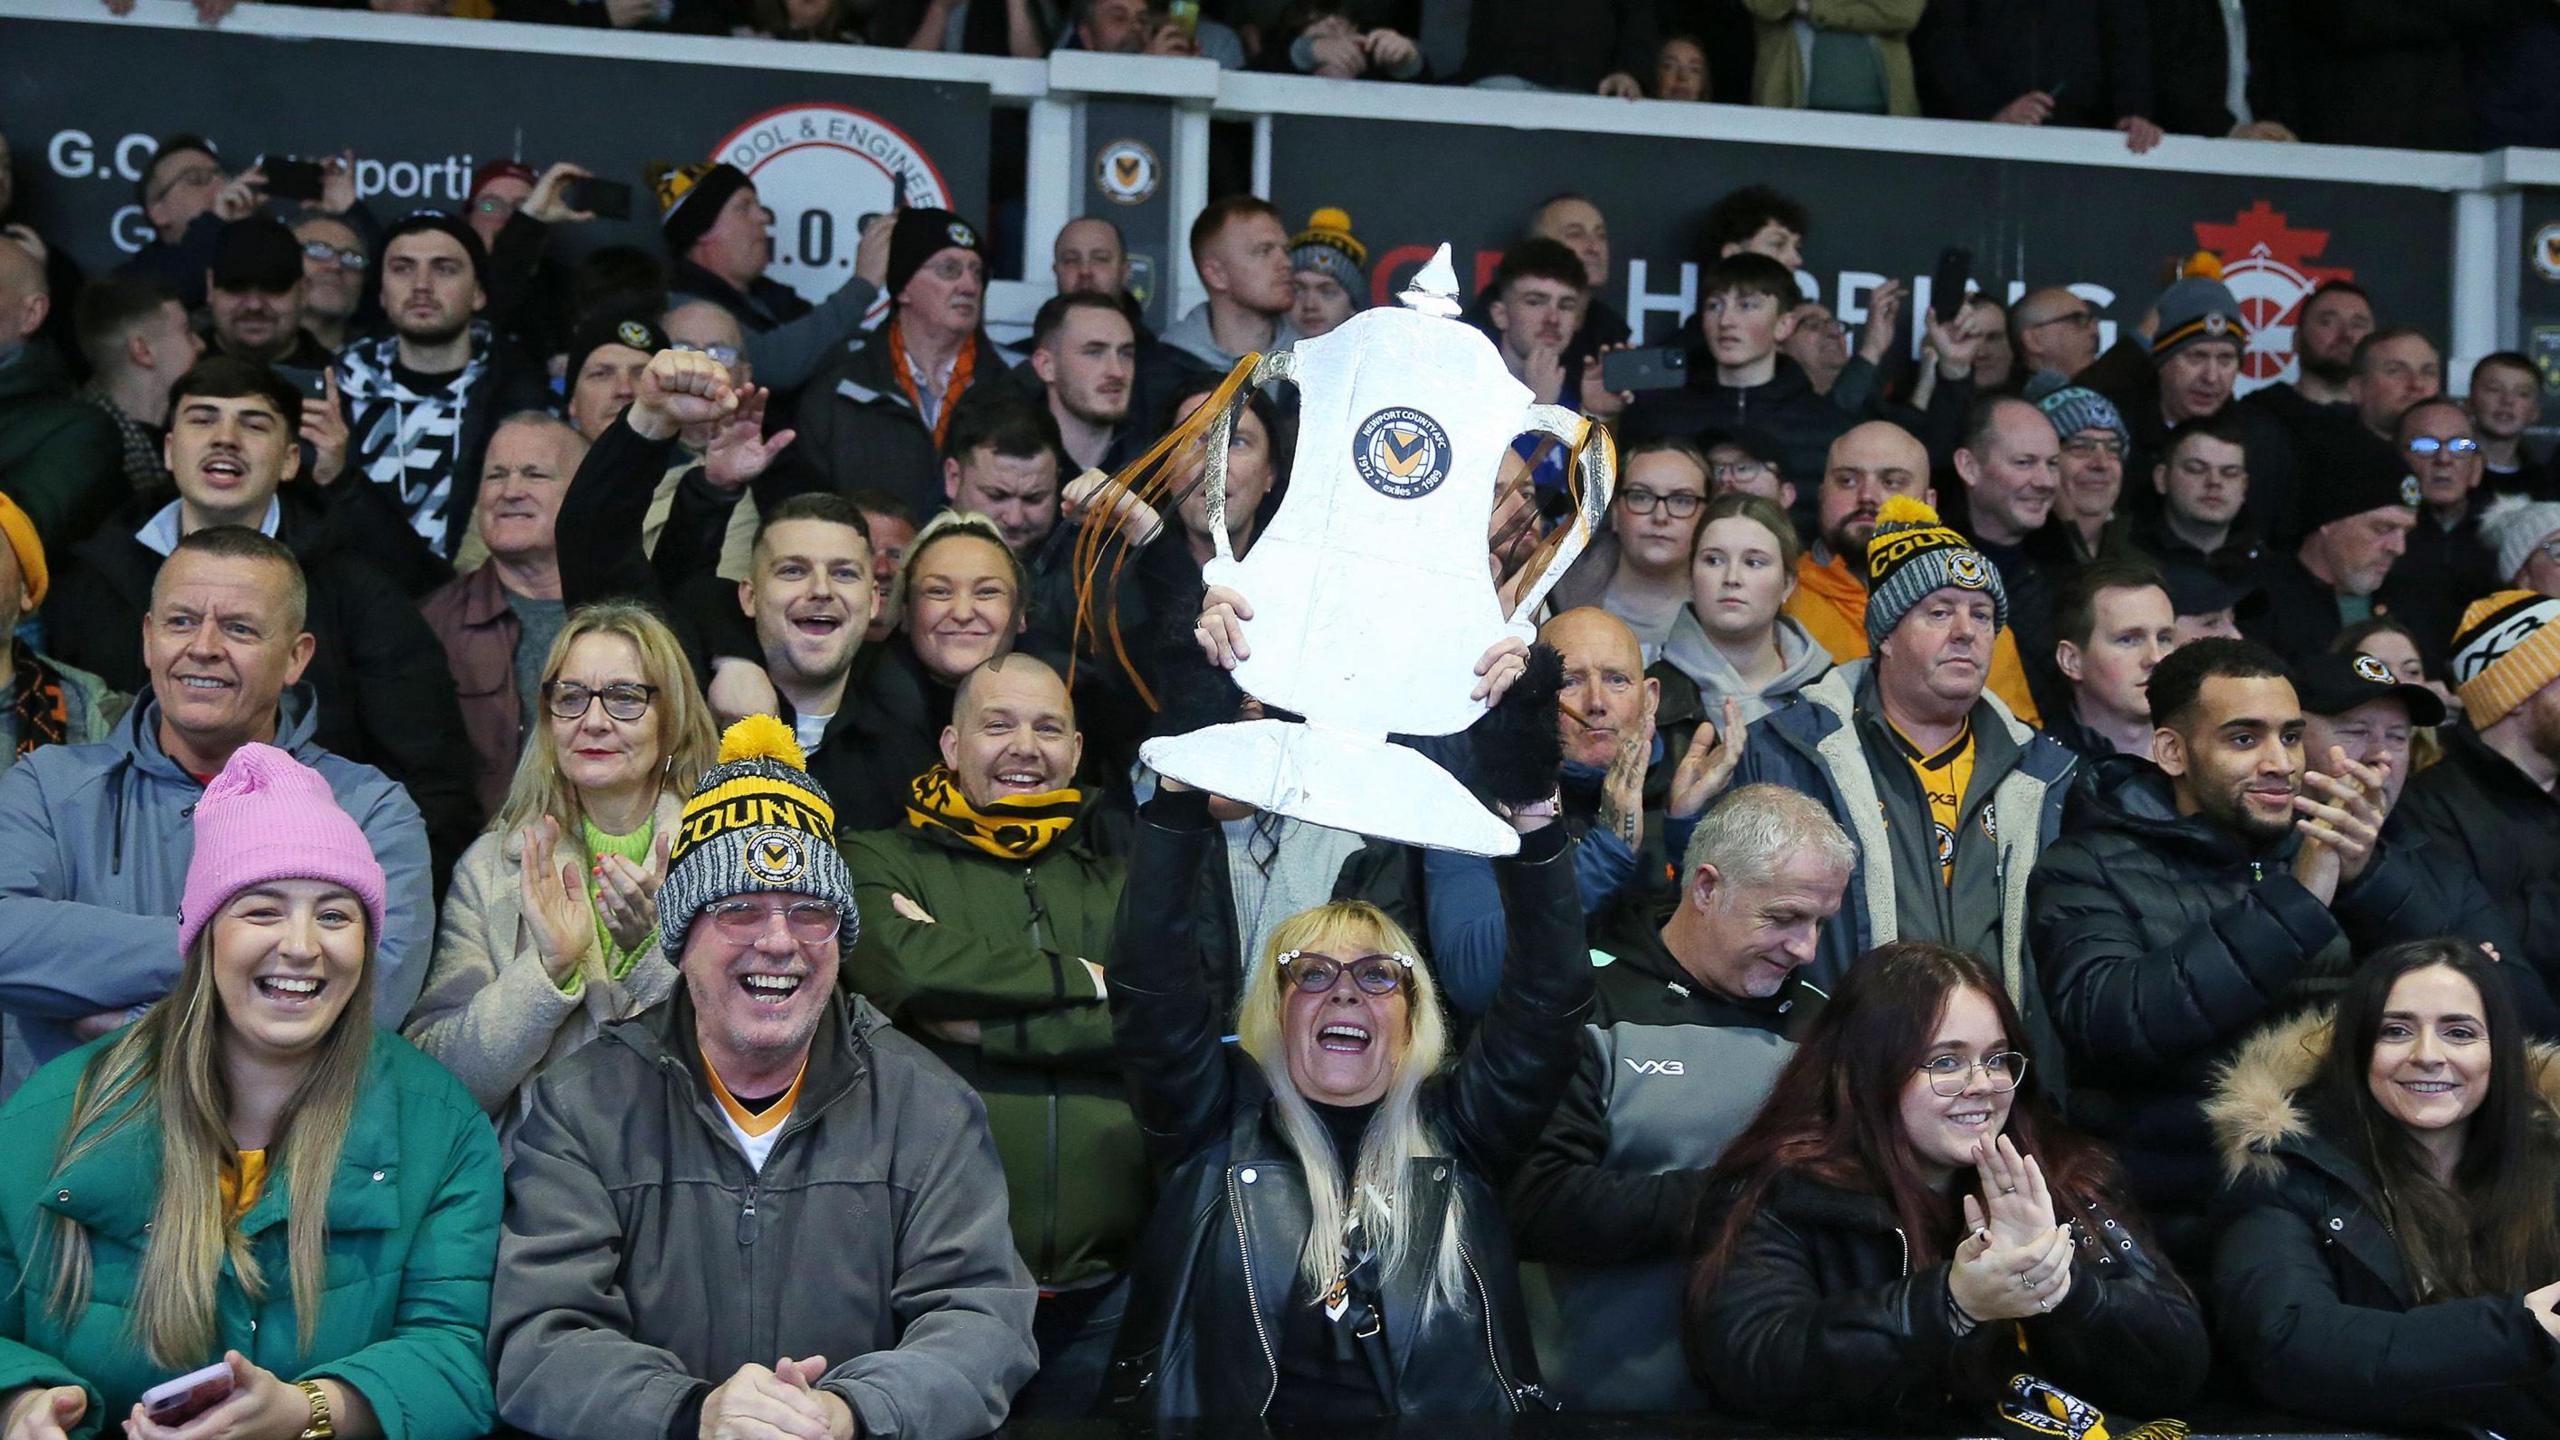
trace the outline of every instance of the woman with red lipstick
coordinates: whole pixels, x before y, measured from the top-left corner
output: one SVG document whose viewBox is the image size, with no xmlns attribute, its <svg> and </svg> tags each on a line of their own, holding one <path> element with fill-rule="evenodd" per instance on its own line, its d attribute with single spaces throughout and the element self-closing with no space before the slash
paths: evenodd
<svg viewBox="0 0 2560 1440">
<path fill-rule="evenodd" d="M 2560 1119 L 2560 1052 L 2528 1043 L 2504 968 L 2471 944 L 2443 938 L 2391 946 L 2369 957 L 2347 982 L 2334 1018 L 2311 1015 L 2264 1030 L 2235 1057 L 2210 1108 L 2232 1185 L 2213 1277 L 2220 1337 L 2260 1397 L 2291 1409 L 2364 1427 L 2409 1426 L 2517 1436 L 2560 1434 Z"/>
<path fill-rule="evenodd" d="M 1762 1114 L 1727 1148 L 1710 1183 L 1704 1253 L 1692 1275 L 1686 1340 L 1693 1369 L 1720 1409 L 1795 1422 L 1925 1431 L 1980 1427 L 2004 1400 L 2043 1412 L 2049 1391 L 2020 1388 L 2026 1376 L 2097 1404 L 2156 1415 L 2182 1404 L 2203 1381 L 2210 1355 L 2197 1303 L 2169 1268 L 2146 1251 L 2108 1155 L 2052 1119 L 2040 1100 L 2021 1022 L 1997 977 L 1969 954 L 1909 941 L 1871 950 L 1852 967 L 1778 1078 Z"/>
<path fill-rule="evenodd" d="M 645 1010 L 672 991 L 677 972 L 656 946 L 656 894 L 665 874 L 671 830 L 685 797 L 718 751 L 709 711 L 675 637 L 649 610 L 625 603 L 583 607 L 569 617 L 545 659 L 539 693 L 544 713 L 524 747 L 506 803 L 458 864 L 444 904 L 432 967 L 404 1031 L 414 1043 L 451 1069 L 510 1134 L 521 1088 L 540 1068 L 592 1039 L 601 1025 Z"/>
</svg>

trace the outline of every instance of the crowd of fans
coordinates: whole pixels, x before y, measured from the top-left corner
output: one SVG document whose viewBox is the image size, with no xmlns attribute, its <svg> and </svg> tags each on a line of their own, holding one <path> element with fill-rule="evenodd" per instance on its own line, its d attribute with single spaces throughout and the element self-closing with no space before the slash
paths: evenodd
<svg viewBox="0 0 2560 1440">
<path fill-rule="evenodd" d="M 694 34 L 735 35 L 1036 59 L 1065 50 L 1207 58 L 1224 68 L 1391 82 L 1464 85 L 2123 131 L 2137 152 L 2168 134 L 2451 150 L 2560 145 L 2560 103 L 2547 79 L 2560 61 L 2560 18 L 2544 0 L 1778 0 L 1076 0 L 395 0 L 284 0 L 340 8 Z M 194 0 L 200 15 L 217 21 L 237 0 Z"/>
<path fill-rule="evenodd" d="M 573 167 L 484 166 L 464 214 L 368 215 L 341 158 L 313 203 L 277 205 L 200 136 L 169 136 L 138 183 L 153 242 L 67 293 L 42 235 L 0 236 L 0 1060 L 0 1426 L 7 1440 L 478 1436 L 499 1421 L 545 1437 L 967 1437 L 1015 1416 L 1354 1418 L 1550 1408 L 1738 1414 L 1794 1425 L 2081 1435 L 2212 1410 L 2560 1435 L 2560 1073 L 2538 1042 L 2560 1037 L 2560 473 L 2533 443 L 2543 377 L 2510 352 L 2448 377 L 2433 337 L 2332 281 L 2293 318 L 2299 378 L 2236 395 L 2251 318 L 2200 255 L 2101 353 L 2091 304 L 2061 288 L 1913 313 L 1890 285 L 1854 337 L 1795 284 L 1814 216 L 1766 186 L 1714 204 L 1685 369 L 1658 388 L 1615 390 L 1604 205 L 1568 194 L 1538 204 L 1467 313 L 1520 387 L 1615 434 L 1608 521 L 1536 619 L 1476 663 L 1484 720 L 1428 747 L 1519 834 L 1518 854 L 1489 862 L 1266 814 L 1147 770 L 1141 741 L 1267 713 L 1229 674 L 1255 640 L 1254 597 L 1208 583 L 1214 557 L 1249 552 L 1290 491 L 1302 437 L 1293 394 L 1222 387 L 1239 361 L 1353 325 L 1372 289 L 1348 216 L 1220 198 L 1189 232 L 1202 305 L 1153 333 L 1109 220 L 1066 224 L 1025 355 L 986 334 L 982 232 L 962 214 L 905 208 L 869 222 L 843 288 L 815 306 L 769 278 L 771 217 L 738 169 L 687 164 L 652 177 L 665 250 L 567 251 Z M 1576 509 L 1561 445 L 1524 439 L 1508 452 L 1484 523 L 1489 584 L 1520 595 Z M 1222 504 L 1200 482 L 1225 415 Z M 1334 57 L 1333 11 L 1291 43 Z"/>
</svg>

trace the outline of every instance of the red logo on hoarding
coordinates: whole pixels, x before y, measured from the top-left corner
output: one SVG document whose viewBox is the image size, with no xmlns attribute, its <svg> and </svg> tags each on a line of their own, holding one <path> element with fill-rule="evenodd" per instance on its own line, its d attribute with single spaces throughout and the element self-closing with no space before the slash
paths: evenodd
<svg viewBox="0 0 2560 1440">
<path fill-rule="evenodd" d="M 2236 392 L 2242 395 L 2270 384 L 2292 381 L 2298 375 L 2293 329 L 2300 305 L 2323 281 L 2354 279 L 2352 269 L 2312 265 L 2328 246 L 2330 231 L 2291 228 L 2285 215 L 2261 199 L 2226 224 L 2198 222 L 2193 227 L 2198 246 L 2215 253 L 2223 265 L 2223 279 L 2237 300 L 2248 329 Z"/>
</svg>

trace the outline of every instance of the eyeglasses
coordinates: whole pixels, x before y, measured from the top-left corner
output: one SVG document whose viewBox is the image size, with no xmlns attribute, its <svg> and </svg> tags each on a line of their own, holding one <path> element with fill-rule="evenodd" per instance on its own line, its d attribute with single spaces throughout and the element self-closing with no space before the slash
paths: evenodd
<svg viewBox="0 0 2560 1440">
<path fill-rule="evenodd" d="M 600 699 L 608 716 L 619 721 L 636 721 L 646 714 L 658 687 L 631 682 L 617 683 L 593 691 L 575 682 L 546 681 L 542 688 L 549 713 L 557 718 L 574 721 L 584 717 L 594 702 Z"/>
<path fill-rule="evenodd" d="M 1747 459 L 1742 461 L 1711 463 L 1709 469 L 1711 479 L 1720 482 L 1750 481 L 1767 472 L 1769 468 L 1764 462 L 1754 459 Z"/>
<path fill-rule="evenodd" d="M 733 942 L 752 943 L 768 932 L 773 915 L 782 915 L 787 931 L 795 940 L 816 942 L 833 938 L 840 932 L 841 916 L 835 906 L 816 901 L 798 901 L 777 909 L 742 899 L 718 902 L 706 908 L 718 934 Z"/>
<path fill-rule="evenodd" d="M 1705 502 L 1704 496 L 1686 492 L 1659 494 L 1647 490 L 1630 488 L 1618 492 L 1618 499 L 1630 513 L 1641 516 L 1651 514 L 1658 504 L 1673 518 L 1687 518 L 1695 514 Z"/>
<path fill-rule="evenodd" d="M 2020 328 L 2027 330 L 2039 329 L 2054 325 L 2068 325 L 2078 328 L 2085 328 L 2094 324 L 2096 317 L 2092 310 L 2082 309 L 2028 323 Z"/>
<path fill-rule="evenodd" d="M 2478 453 L 2480 446 L 2474 438 L 2462 437 L 2441 440 L 2430 436 L 2418 436 L 2407 441 L 2405 447 L 2410 454 L 2421 457 L 2432 457 L 2442 453 L 2460 457 Z"/>
<path fill-rule="evenodd" d="M 482 214 L 499 215 L 513 215 L 520 206 L 515 200 L 495 195 L 483 195 L 472 202 L 472 209 Z"/>
<path fill-rule="evenodd" d="M 2013 1050 L 1983 1056 L 1979 1061 L 1967 1061 L 1956 1055 L 1938 1055 L 1917 1068 L 1927 1077 L 1931 1090 L 1940 1097 L 1951 1098 L 1964 1094 L 1976 1069 L 1982 1072 L 1991 1092 L 2008 1092 L 2017 1088 L 2027 1067 L 2027 1057 Z"/>
<path fill-rule="evenodd" d="M 702 345 L 684 341 L 673 341 L 670 348 L 677 351 L 702 354 L 725 368 L 733 368 L 738 364 L 741 354 L 739 348 L 723 344 Z"/>
<path fill-rule="evenodd" d="M 2076 457 L 2085 460 L 2100 454 L 2120 459 L 2127 448 L 2122 440 L 2109 437 L 2086 437 L 2076 436 L 2063 442 L 2062 449 Z"/>
<path fill-rule="evenodd" d="M 343 269 L 361 271 L 367 268 L 370 258 L 362 251 L 338 248 L 325 241 L 313 240 L 304 243 L 301 248 L 306 259 L 323 263 L 333 262 Z"/>
<path fill-rule="evenodd" d="M 2534 552 L 2546 561 L 2560 566 L 2560 540 L 2545 541 L 2536 547 Z"/>
<path fill-rule="evenodd" d="M 1343 973 L 1348 970 L 1355 985 L 1367 995 L 1382 996 L 1394 993 L 1408 983 L 1414 959 L 1402 953 L 1362 955 L 1346 963 L 1320 954 L 1289 950 L 1274 957 L 1281 972 L 1300 992 L 1319 995 L 1329 992 Z"/>
</svg>

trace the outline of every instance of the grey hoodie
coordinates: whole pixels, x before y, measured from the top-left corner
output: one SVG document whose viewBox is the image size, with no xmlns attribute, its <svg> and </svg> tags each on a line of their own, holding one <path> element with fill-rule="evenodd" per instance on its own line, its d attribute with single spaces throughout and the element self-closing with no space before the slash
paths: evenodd
<svg viewBox="0 0 2560 1440">
<path fill-rule="evenodd" d="M 158 739 L 159 704 L 146 693 L 103 742 L 41 748 L 0 775 L 0 1008 L 17 1017 L 38 1065 L 76 1046 L 69 1023 L 88 1015 L 155 1002 L 173 988 L 181 968 L 177 919 L 193 846 L 192 811 L 204 787 L 163 752 Z M 378 770 L 334 755 L 314 743 L 315 697 L 306 685 L 283 694 L 276 744 L 326 778 L 340 806 L 357 822 L 387 874 L 386 921 L 375 959 L 374 1013 L 378 1023 L 395 1030 L 418 993 L 432 943 L 433 911 L 425 822 L 405 792 Z"/>
<path fill-rule="evenodd" d="M 1697 685 L 1705 715 L 1719 718 L 1723 701 L 1729 697 L 1739 702 L 1742 722 L 1749 725 L 1828 672 L 1835 661 L 1796 618 L 1780 613 L 1774 630 L 1785 669 L 1763 690 L 1749 687 L 1719 649 L 1710 644 L 1692 609 L 1684 605 L 1675 618 L 1662 658 Z"/>
</svg>

